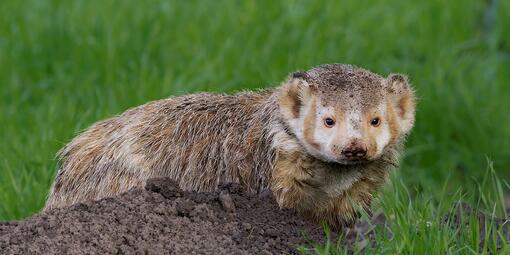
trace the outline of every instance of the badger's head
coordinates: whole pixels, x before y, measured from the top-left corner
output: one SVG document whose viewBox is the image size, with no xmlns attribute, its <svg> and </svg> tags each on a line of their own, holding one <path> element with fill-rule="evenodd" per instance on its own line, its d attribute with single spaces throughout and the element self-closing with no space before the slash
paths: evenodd
<svg viewBox="0 0 510 255">
<path fill-rule="evenodd" d="M 330 64 L 317 67 L 305 72 L 298 72 L 291 75 L 288 80 L 281 88 L 279 95 L 280 110 L 289 129 L 295 135 L 299 142 L 312 156 L 325 161 L 346 164 L 353 164 L 377 160 L 387 151 L 390 146 L 396 144 L 409 133 L 413 126 L 415 117 L 415 96 L 406 77 L 399 74 L 392 74 L 385 78 L 360 68 L 351 65 L 337 64 Z"/>
</svg>

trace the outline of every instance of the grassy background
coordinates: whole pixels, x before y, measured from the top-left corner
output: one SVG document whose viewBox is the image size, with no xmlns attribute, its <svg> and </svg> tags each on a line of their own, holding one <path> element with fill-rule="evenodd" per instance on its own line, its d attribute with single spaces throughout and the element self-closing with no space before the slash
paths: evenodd
<svg viewBox="0 0 510 255">
<path fill-rule="evenodd" d="M 148 101 L 179 94 L 205 90 L 226 92 L 277 85 L 291 72 L 324 63 L 339 62 L 355 64 L 385 75 L 391 72 L 405 73 L 410 77 L 420 98 L 417 115 L 417 124 L 409 140 L 407 152 L 401 167 L 393 179 L 402 185 L 390 186 L 386 197 L 395 203 L 405 201 L 396 196 L 404 187 L 407 191 L 409 203 L 420 196 L 437 204 L 447 195 L 460 189 L 467 194 L 482 194 L 486 186 L 476 184 L 487 174 L 487 158 L 504 183 L 510 176 L 510 1 L 453 0 L 411 1 L 400 0 L 378 1 L 173 1 L 85 1 L 1 0 L 0 5 L 0 220 L 25 218 L 36 212 L 42 207 L 56 169 L 55 152 L 80 131 L 97 121 Z"/>
</svg>

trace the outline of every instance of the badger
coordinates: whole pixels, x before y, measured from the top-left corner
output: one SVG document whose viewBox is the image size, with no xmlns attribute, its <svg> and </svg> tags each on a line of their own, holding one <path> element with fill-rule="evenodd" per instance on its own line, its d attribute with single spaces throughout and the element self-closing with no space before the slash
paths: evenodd
<svg viewBox="0 0 510 255">
<path fill-rule="evenodd" d="M 352 222 L 358 217 L 360 208 L 368 211 L 375 192 L 387 181 L 389 171 L 397 165 L 404 142 L 415 122 L 415 95 L 407 77 L 400 74 L 392 74 L 384 77 L 353 65 L 343 64 L 324 64 L 308 70 L 293 73 L 278 87 L 256 91 L 245 91 L 234 94 L 201 93 L 177 96 L 151 102 L 128 110 L 118 116 L 95 123 L 58 152 L 59 167 L 44 210 L 112 196 L 144 185 L 149 178 L 168 177 L 176 181 L 183 190 L 203 192 L 216 190 L 219 185 L 227 183 L 239 183 L 245 193 L 255 193 L 270 189 L 281 208 L 291 208 L 311 219 L 338 227 Z"/>
</svg>

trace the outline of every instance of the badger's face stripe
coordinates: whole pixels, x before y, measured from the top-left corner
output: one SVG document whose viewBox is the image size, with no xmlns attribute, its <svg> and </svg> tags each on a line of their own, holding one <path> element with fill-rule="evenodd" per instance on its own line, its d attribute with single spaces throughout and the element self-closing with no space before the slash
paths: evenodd
<svg viewBox="0 0 510 255">
<path fill-rule="evenodd" d="M 347 114 L 344 120 L 345 121 L 346 131 L 346 135 L 348 139 L 357 139 L 362 138 L 362 113 L 358 110 L 350 110 Z"/>
<path fill-rule="evenodd" d="M 375 115 L 378 116 L 371 116 L 370 119 L 374 117 L 381 117 L 382 115 L 383 120 L 381 120 L 381 124 L 377 127 L 369 127 L 367 132 L 370 134 L 370 140 L 375 142 L 375 152 L 371 155 L 368 156 L 377 157 L 382 154 L 383 151 L 392 139 L 391 138 L 390 125 L 393 125 L 393 121 L 388 115 L 388 109 L 386 102 L 382 102 L 377 108 Z"/>
</svg>

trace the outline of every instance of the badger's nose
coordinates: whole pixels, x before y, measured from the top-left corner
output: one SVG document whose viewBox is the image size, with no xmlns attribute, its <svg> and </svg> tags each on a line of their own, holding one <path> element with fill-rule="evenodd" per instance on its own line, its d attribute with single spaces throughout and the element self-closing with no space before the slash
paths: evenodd
<svg viewBox="0 0 510 255">
<path fill-rule="evenodd" d="M 354 144 L 346 148 L 342 151 L 342 155 L 346 157 L 349 160 L 360 160 L 365 158 L 367 153 L 367 149 L 363 146 L 358 144 Z"/>
</svg>

